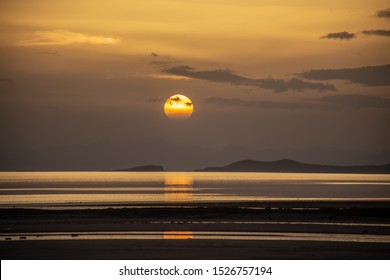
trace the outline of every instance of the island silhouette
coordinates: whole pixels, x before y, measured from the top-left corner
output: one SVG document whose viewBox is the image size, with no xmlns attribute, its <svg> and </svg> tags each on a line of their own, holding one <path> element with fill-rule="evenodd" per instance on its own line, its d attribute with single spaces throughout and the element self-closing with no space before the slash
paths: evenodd
<svg viewBox="0 0 390 280">
<path fill-rule="evenodd" d="M 112 170 L 115 171 L 121 171 L 138 172 L 160 172 L 164 171 L 164 170 L 163 166 L 159 165 L 147 165 L 143 166 L 139 166 L 125 169 Z"/>
<path fill-rule="evenodd" d="M 386 174 L 390 174 L 390 164 L 380 165 L 345 166 L 328 165 L 324 165 L 303 163 L 288 159 L 284 159 L 276 161 L 268 161 L 270 162 L 252 160 L 248 159 L 249 160 L 243 160 L 232 163 L 223 167 L 207 167 L 203 169 L 198 169 L 194 171 L 209 172 L 278 172 L 301 173 L 351 173 Z"/>
<path fill-rule="evenodd" d="M 220 167 L 207 167 L 200 169 L 195 169 L 194 172 L 274 172 L 297 173 L 351 173 L 374 174 L 390 174 L 390 164 L 378 165 L 365 165 L 349 166 L 327 165 L 314 164 L 304 163 L 289 159 L 285 159 L 274 161 L 259 161 L 248 159 L 239 161 Z M 112 171 L 133 172 L 139 172 L 143 171 L 148 172 L 161 172 L 166 171 L 162 165 L 146 165 L 144 166 L 139 166 L 130 168 L 114 170 Z"/>
</svg>

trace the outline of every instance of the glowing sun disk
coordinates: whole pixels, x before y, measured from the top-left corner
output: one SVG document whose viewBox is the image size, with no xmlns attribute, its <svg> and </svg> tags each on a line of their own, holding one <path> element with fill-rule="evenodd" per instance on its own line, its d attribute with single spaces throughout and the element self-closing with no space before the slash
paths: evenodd
<svg viewBox="0 0 390 280">
<path fill-rule="evenodd" d="M 190 117 L 192 115 L 193 111 L 193 106 L 194 108 L 192 101 L 187 97 L 183 95 L 177 94 L 172 96 L 167 99 L 164 105 L 164 111 L 167 117 L 173 119 L 186 119 Z"/>
</svg>

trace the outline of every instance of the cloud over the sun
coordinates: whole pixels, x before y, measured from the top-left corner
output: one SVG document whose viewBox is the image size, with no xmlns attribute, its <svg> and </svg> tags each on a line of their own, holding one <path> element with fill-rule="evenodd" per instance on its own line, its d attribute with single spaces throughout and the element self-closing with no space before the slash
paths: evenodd
<svg viewBox="0 0 390 280">
<path fill-rule="evenodd" d="M 34 37 L 30 39 L 23 40 L 19 42 L 19 45 L 24 46 L 45 46 L 62 45 L 81 44 L 104 45 L 112 45 L 117 44 L 121 41 L 119 39 L 110 37 L 102 36 L 97 36 L 86 34 L 73 32 L 66 30 L 48 30 L 46 31 L 39 31 L 35 32 Z"/>
<path fill-rule="evenodd" d="M 225 83 L 236 85 L 251 86 L 260 88 L 273 90 L 275 93 L 284 92 L 289 90 L 296 91 L 302 91 L 310 89 L 321 91 L 332 91 L 336 90 L 335 86 L 329 83 L 309 82 L 298 78 L 284 79 L 286 80 L 273 78 L 273 77 L 256 79 L 243 76 L 235 73 L 229 69 L 202 70 L 198 70 L 189 66 L 184 65 L 180 66 L 167 67 L 163 69 L 164 72 L 169 74 L 214 82 Z"/>
<path fill-rule="evenodd" d="M 355 83 L 361 84 L 367 86 L 390 86 L 390 64 L 385 65 L 375 66 L 368 66 L 356 68 L 332 69 L 328 69 L 312 70 L 302 73 L 298 74 L 298 75 L 307 79 L 314 80 L 346 80 Z"/>
<path fill-rule="evenodd" d="M 338 32 L 330 33 L 324 36 L 320 37 L 322 39 L 333 39 L 348 40 L 356 38 L 356 35 L 354 33 L 350 33 L 345 31 L 341 32 Z"/>
</svg>

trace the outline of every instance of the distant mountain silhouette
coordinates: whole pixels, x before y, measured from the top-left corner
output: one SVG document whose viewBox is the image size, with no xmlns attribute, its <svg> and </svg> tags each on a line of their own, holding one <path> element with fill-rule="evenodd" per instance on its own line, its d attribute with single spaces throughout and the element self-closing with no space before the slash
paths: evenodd
<svg viewBox="0 0 390 280">
<path fill-rule="evenodd" d="M 252 160 L 244 160 L 235 162 L 223 167 L 210 167 L 195 170 L 195 171 L 212 172 L 275 172 L 310 173 L 357 173 L 380 174 L 390 174 L 390 164 L 383 165 L 349 166 L 336 166 L 328 165 L 308 164 L 286 159 L 269 162 L 264 162 Z"/>
<path fill-rule="evenodd" d="M 144 166 L 140 166 L 126 169 L 114 170 L 115 171 L 120 171 L 137 172 L 145 171 L 148 172 L 159 172 L 164 171 L 164 170 L 163 166 L 155 165 L 148 165 Z"/>
</svg>

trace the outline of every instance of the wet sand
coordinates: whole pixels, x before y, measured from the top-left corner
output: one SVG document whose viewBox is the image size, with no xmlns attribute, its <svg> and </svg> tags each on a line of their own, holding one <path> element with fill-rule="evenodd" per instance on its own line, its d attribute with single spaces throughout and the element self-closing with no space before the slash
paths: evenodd
<svg viewBox="0 0 390 280">
<path fill-rule="evenodd" d="M 34 241 L 12 242 L 1 242 L 1 259 L 124 259 L 239 259 L 363 259 L 388 259 L 390 255 L 390 244 L 370 243 L 309 242 L 301 241 L 268 241 L 216 240 L 107 240 L 101 241 L 92 240 L 73 241 Z"/>
<path fill-rule="evenodd" d="M 56 210 L 49 207 L 15 208 L 0 209 L 0 227 L 1 231 L 0 252 L 1 259 L 390 259 L 390 206 L 388 202 L 357 201 L 351 202 L 324 202 L 312 201 L 310 202 L 268 202 L 228 203 L 129 205 L 91 205 L 84 207 L 66 207 Z M 164 240 L 132 239 L 98 240 L 82 240 L 77 236 L 84 233 L 104 232 L 118 233 L 138 231 L 153 232 L 157 231 L 192 232 L 196 233 L 200 231 L 225 233 L 236 232 L 268 233 L 273 234 L 278 233 L 291 235 L 298 234 L 318 234 L 329 236 L 329 240 L 318 241 L 294 240 L 222 240 L 214 239 Z M 28 234 L 59 233 L 70 234 L 72 240 L 29 240 Z M 338 234 L 347 234 L 348 238 L 342 242 L 329 241 Z M 353 236 L 368 236 L 367 241 L 354 242 Z M 378 242 L 373 242 L 377 236 Z"/>
</svg>

